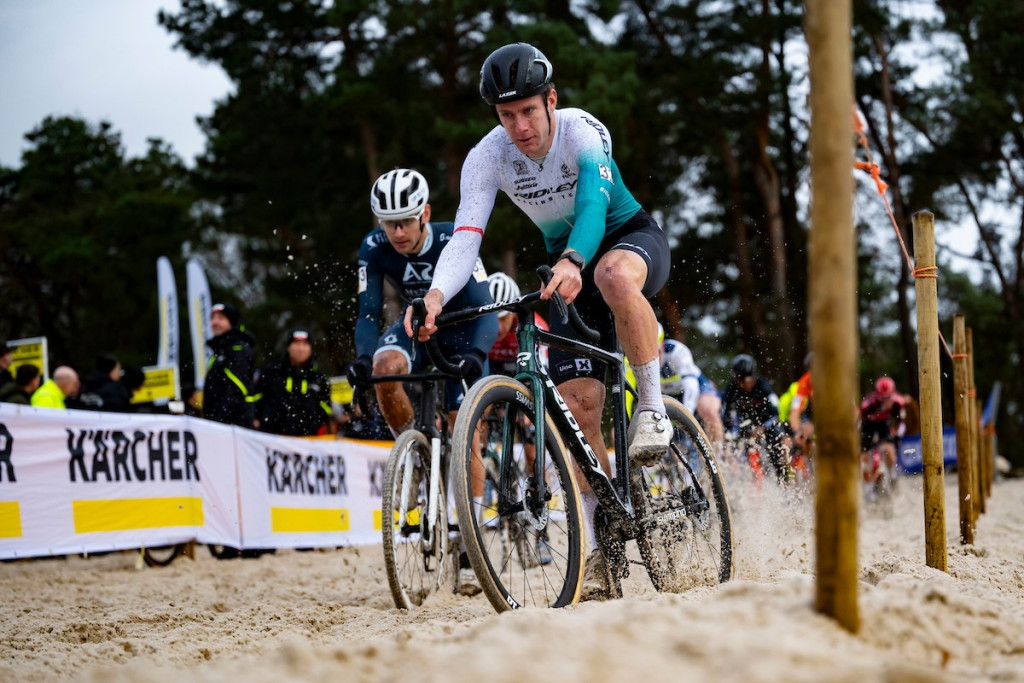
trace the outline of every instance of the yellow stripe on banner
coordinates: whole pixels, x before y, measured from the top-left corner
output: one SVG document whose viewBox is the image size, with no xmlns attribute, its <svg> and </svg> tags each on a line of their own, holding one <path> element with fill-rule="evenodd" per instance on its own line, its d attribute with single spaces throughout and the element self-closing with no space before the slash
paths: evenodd
<svg viewBox="0 0 1024 683">
<path fill-rule="evenodd" d="M 156 498 L 114 499 L 102 500 L 76 500 L 72 502 L 75 533 L 85 533 L 182 526 L 203 525 L 202 501 L 201 497 L 162 497 Z"/>
<path fill-rule="evenodd" d="M 373 520 L 374 530 L 378 531 L 382 531 L 383 519 L 383 511 L 376 508 L 373 512 Z M 420 509 L 417 508 L 408 512 L 406 518 L 407 524 L 415 526 L 419 524 L 420 514 Z M 399 514 L 397 510 L 393 513 L 393 527 L 398 530 L 399 518 Z"/>
<path fill-rule="evenodd" d="M 297 508 L 271 507 L 271 531 L 275 533 L 304 532 L 333 532 L 350 530 L 349 510 L 344 509 Z"/>
<path fill-rule="evenodd" d="M 20 516 L 20 504 L 16 501 L 10 502 L 0 502 L 0 538 L 18 538 L 22 537 L 22 530 Z"/>
</svg>

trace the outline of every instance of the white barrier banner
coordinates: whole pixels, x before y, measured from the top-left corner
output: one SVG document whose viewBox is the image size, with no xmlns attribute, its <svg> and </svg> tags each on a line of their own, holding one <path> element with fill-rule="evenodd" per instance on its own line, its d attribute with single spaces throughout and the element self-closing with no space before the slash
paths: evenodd
<svg viewBox="0 0 1024 683">
<path fill-rule="evenodd" d="M 240 541 L 234 450 L 234 431 L 230 427 L 178 416 L 142 415 L 34 408 L 0 403 L 0 558 L 102 551 L 182 542 L 195 538 L 202 542 L 237 545 Z"/>
<path fill-rule="evenodd" d="M 244 430 L 237 430 L 239 482 L 243 548 L 316 547 L 379 543 L 381 536 L 381 506 L 383 475 L 390 445 L 346 439 L 336 440 L 305 439 L 275 436 Z"/>
<path fill-rule="evenodd" d="M 0 403 L 0 559 L 158 546 L 192 540 L 241 548 L 313 547 L 378 543 L 381 536 L 381 486 L 391 443 L 280 437 L 184 416 L 144 415 L 49 409 Z"/>
</svg>

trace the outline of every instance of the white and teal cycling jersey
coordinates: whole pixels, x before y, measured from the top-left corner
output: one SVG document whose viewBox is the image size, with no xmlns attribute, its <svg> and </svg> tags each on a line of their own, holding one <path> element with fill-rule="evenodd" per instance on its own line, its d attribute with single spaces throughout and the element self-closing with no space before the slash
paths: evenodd
<svg viewBox="0 0 1024 683">
<path fill-rule="evenodd" d="M 455 222 L 456 228 L 485 228 L 499 190 L 505 192 L 543 232 L 547 251 L 560 254 L 567 246 L 580 252 L 589 264 L 604 236 L 620 227 L 641 208 L 624 184 L 612 156 L 612 141 L 607 129 L 597 118 L 580 109 L 555 109 L 555 132 L 550 149 L 543 160 L 530 159 L 519 151 L 501 126 L 497 126 L 469 153 L 462 171 L 461 198 Z"/>
</svg>

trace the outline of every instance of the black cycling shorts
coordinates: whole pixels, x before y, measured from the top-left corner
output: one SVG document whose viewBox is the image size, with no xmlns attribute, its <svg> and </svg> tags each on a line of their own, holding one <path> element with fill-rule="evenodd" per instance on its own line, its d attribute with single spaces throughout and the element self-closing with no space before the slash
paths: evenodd
<svg viewBox="0 0 1024 683">
<path fill-rule="evenodd" d="M 613 346 L 614 327 L 612 314 L 594 282 L 594 271 L 602 256 L 610 251 L 618 249 L 631 251 L 641 256 L 647 265 L 647 276 L 642 290 L 645 297 L 649 298 L 655 295 L 667 281 L 670 269 L 670 250 L 667 237 L 656 221 L 641 209 L 617 231 L 605 237 L 592 260 L 582 271 L 583 288 L 574 303 L 584 322 L 601 333 L 601 340 L 597 345 L 606 350 L 616 350 Z M 604 382 L 606 364 L 551 347 L 549 353 L 549 373 L 556 385 L 576 377 L 592 377 Z M 569 323 L 563 323 L 552 300 L 549 315 L 551 332 L 574 339 L 579 337 Z M 550 264 L 555 263 L 561 254 L 550 255 Z"/>
</svg>

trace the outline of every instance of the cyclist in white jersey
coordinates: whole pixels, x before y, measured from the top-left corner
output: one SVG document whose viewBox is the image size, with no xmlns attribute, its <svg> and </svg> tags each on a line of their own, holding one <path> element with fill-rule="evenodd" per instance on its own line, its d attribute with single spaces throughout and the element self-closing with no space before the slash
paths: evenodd
<svg viewBox="0 0 1024 683">
<path fill-rule="evenodd" d="M 611 135 L 597 118 L 580 109 L 556 110 L 557 94 L 551 81 L 552 65 L 538 49 L 523 42 L 500 47 L 484 61 L 479 89 L 500 123 L 470 152 L 462 168 L 460 201 L 453 236 L 438 260 L 426 300 L 427 314 L 419 336 L 425 340 L 435 331 L 434 318 L 469 279 L 498 190 L 505 192 L 542 231 L 554 275 L 542 295 L 549 299 L 556 290 L 576 306 L 589 326 L 603 332 L 601 345 L 610 348 L 611 321 L 637 378 L 638 402 L 629 430 L 629 457 L 643 463 L 655 462 L 667 449 L 672 433 L 661 396 L 656 317 L 648 300 L 668 281 L 669 245 L 662 229 L 641 207 L 626 188 L 611 154 Z M 605 398 L 604 365 L 551 348 L 550 372 L 606 472 L 610 469 L 601 431 L 601 416 Z M 597 506 L 596 498 L 582 478 L 584 510 L 589 523 Z M 576 336 L 555 314 L 550 317 L 553 332 Z M 410 314 L 406 315 L 406 331 L 411 335 Z"/>
</svg>

